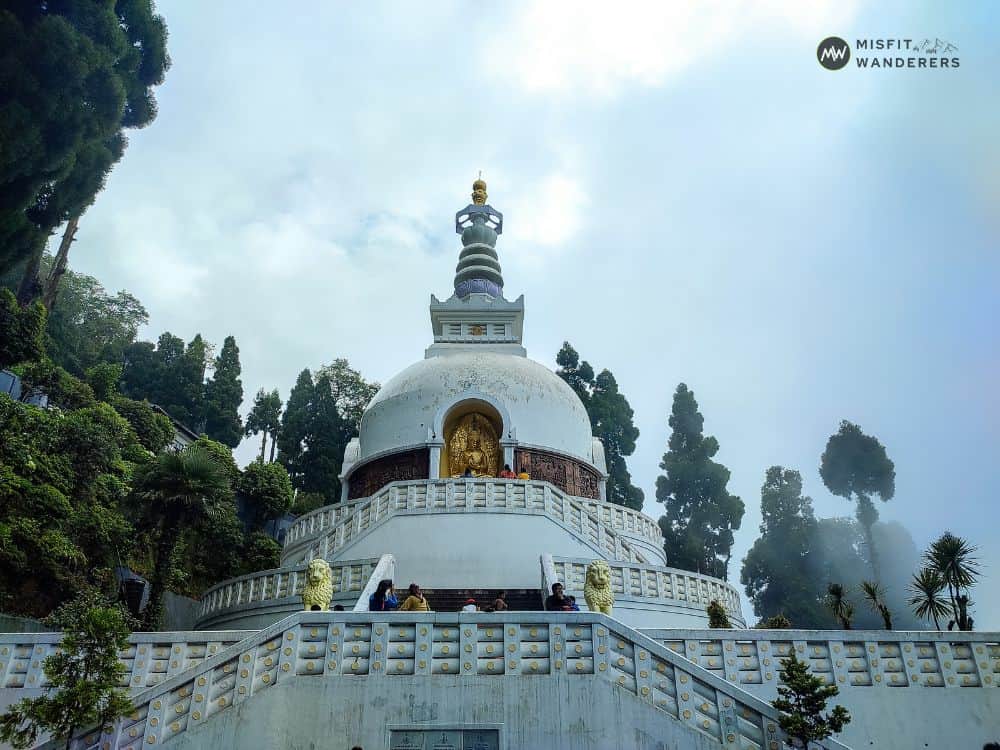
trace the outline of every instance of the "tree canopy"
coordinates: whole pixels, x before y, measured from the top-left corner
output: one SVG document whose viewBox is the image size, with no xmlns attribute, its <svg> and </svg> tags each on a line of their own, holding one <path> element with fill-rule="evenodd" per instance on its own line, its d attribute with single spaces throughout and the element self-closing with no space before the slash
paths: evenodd
<svg viewBox="0 0 1000 750">
<path fill-rule="evenodd" d="M 238 446 L 243 436 L 243 425 L 239 410 L 243 397 L 239 351 L 234 336 L 227 336 L 221 351 L 214 362 L 212 378 L 204 385 L 204 431 L 209 437 L 233 448 Z"/>
<path fill-rule="evenodd" d="M 668 566 L 709 574 L 723 579 L 727 578 L 734 531 L 739 529 L 744 512 L 743 500 L 727 491 L 730 472 L 726 467 L 712 460 L 720 448 L 717 439 L 703 435 L 703 419 L 693 393 L 682 382 L 675 391 L 669 424 L 672 430 L 667 450 L 659 466 L 666 472 L 656 479 L 656 499 L 665 505 L 666 512 L 659 522 L 663 532 Z"/>
<path fill-rule="evenodd" d="M 767 471 L 761 491 L 761 515 L 760 536 L 754 543 L 743 562 L 741 573 L 741 581 L 758 617 L 765 618 L 783 614 L 800 627 L 819 628 L 827 623 L 828 617 L 813 572 L 817 566 L 817 525 L 810 498 L 802 495 L 802 480 L 799 472 L 772 465 Z"/>
<path fill-rule="evenodd" d="M 866 435 L 857 425 L 845 420 L 841 422 L 839 431 L 830 437 L 821 458 L 820 475 L 825 485 L 833 494 L 856 501 L 856 517 L 864 533 L 868 560 L 876 579 L 880 577 L 878 554 L 872 534 L 872 529 L 879 516 L 878 511 L 871 499 L 876 495 L 884 502 L 893 498 L 895 490 L 895 471 L 893 462 L 889 459 L 884 447 L 874 436 Z"/>
<path fill-rule="evenodd" d="M 156 106 L 151 87 L 160 84 L 170 63 L 166 48 L 167 27 L 150 0 L 122 0 L 98 4 L 84 0 L 64 0 L 58 3 L 7 3 L 0 14 L 0 141 L 4 146 L 0 159 L 0 273 L 27 258 L 28 262 L 18 299 L 23 305 L 40 296 L 39 261 L 49 234 L 62 223 L 80 214 L 94 201 L 113 165 L 120 159 L 127 144 L 123 129 L 143 127 L 155 118 Z"/>
<path fill-rule="evenodd" d="M 578 395 L 586 408 L 591 424 L 592 434 L 600 439 L 604 448 L 608 475 L 606 487 L 606 498 L 610 502 L 638 510 L 642 508 L 644 496 L 642 490 L 631 483 L 631 478 L 625 459 L 634 452 L 639 432 L 633 421 L 634 413 L 612 373 L 606 369 L 595 376 L 592 366 L 586 361 L 581 362 L 578 354 L 569 342 L 565 342 L 555 358 L 559 367 L 556 372 Z"/>
</svg>

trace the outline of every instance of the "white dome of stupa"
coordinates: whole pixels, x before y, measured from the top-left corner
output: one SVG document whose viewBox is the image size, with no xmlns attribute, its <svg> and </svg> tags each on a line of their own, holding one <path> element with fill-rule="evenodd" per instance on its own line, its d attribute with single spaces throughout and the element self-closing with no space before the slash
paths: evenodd
<svg viewBox="0 0 1000 750">
<path fill-rule="evenodd" d="M 444 419 L 452 408 L 466 401 L 481 401 L 493 406 L 503 420 L 501 440 L 517 440 L 518 444 L 568 454 L 589 463 L 593 462 L 593 441 L 590 421 L 582 403 L 574 391 L 552 371 L 527 357 L 493 351 L 458 350 L 420 361 L 408 367 L 388 381 L 369 404 L 360 426 L 360 459 L 424 443 L 441 435 Z"/>
</svg>

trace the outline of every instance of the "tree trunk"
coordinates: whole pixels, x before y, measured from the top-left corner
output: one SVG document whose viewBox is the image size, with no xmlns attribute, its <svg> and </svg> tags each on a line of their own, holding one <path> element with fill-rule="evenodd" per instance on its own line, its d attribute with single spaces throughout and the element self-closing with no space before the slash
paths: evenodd
<svg viewBox="0 0 1000 750">
<path fill-rule="evenodd" d="M 35 244 L 30 254 L 19 285 L 17 293 L 18 302 L 22 307 L 26 307 L 39 297 L 41 293 L 41 285 L 38 277 L 40 268 L 41 260 L 46 244 L 43 238 L 39 237 L 35 239 Z"/>
<path fill-rule="evenodd" d="M 266 453 L 267 438 L 268 434 L 266 430 L 262 430 L 263 435 L 260 458 L 261 462 L 264 462 Z"/>
<path fill-rule="evenodd" d="M 70 247 L 75 238 L 79 220 L 79 216 L 72 216 L 67 224 L 52 267 L 44 285 L 42 296 L 43 303 L 47 310 L 51 310 L 55 303 L 59 284 L 66 271 Z"/>
<path fill-rule="evenodd" d="M 175 526 L 167 526 L 161 530 L 161 534 L 156 546 L 154 567 L 150 582 L 150 594 L 145 611 L 144 622 L 149 629 L 155 629 L 161 626 L 163 603 L 166 586 L 170 573 L 171 562 L 179 537 L 180 530 Z"/>
<path fill-rule="evenodd" d="M 275 459 L 276 439 L 276 435 L 272 434 L 270 454 L 269 462 L 273 463 Z"/>
</svg>

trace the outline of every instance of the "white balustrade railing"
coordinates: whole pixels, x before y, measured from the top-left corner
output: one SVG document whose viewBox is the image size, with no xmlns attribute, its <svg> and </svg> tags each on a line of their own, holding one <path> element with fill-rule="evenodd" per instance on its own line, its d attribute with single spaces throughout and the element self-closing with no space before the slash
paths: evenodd
<svg viewBox="0 0 1000 750">
<path fill-rule="evenodd" d="M 1000 634 L 911 631 L 703 630 L 644 629 L 640 631 L 707 670 L 735 684 L 776 690 L 781 660 L 795 653 L 798 658 L 807 662 L 812 673 L 838 688 L 884 687 L 993 688 L 1000 686 Z"/>
<path fill-rule="evenodd" d="M 305 575 L 307 563 L 263 571 L 228 580 L 208 589 L 201 599 L 198 616 L 199 625 L 219 614 L 235 608 L 246 609 L 255 604 L 277 604 L 293 601 L 300 597 L 305 583 Z M 362 591 L 378 561 L 373 558 L 342 563 L 331 563 L 331 579 L 335 595 Z"/>
<path fill-rule="evenodd" d="M 694 608 L 703 612 L 712 600 L 716 600 L 723 605 L 731 617 L 743 622 L 739 592 L 734 586 L 709 576 L 688 571 L 657 566 L 608 561 L 611 574 L 611 588 L 616 597 L 627 597 Z M 586 578 L 586 570 L 591 561 L 586 559 L 574 558 L 550 557 L 555 580 L 562 582 L 568 593 L 574 593 L 581 602 Z"/>
<path fill-rule="evenodd" d="M 299 612 L 133 697 L 134 711 L 109 727 L 79 733 L 73 743 L 74 750 L 110 750 L 161 745 L 260 693 L 296 680 L 349 679 L 389 680 L 412 677 L 470 680 L 470 690 L 482 685 L 482 679 L 587 680 L 605 682 L 726 747 L 776 748 L 788 741 L 778 724 L 778 714 L 770 705 L 611 618 L 593 613 L 541 613 L 463 614 Z M 817 747 L 843 750 L 843 744 L 827 739 Z"/>
<path fill-rule="evenodd" d="M 327 529 L 340 523 L 379 496 L 390 494 L 393 486 L 404 487 L 415 484 L 414 503 L 426 497 L 428 484 L 440 485 L 451 482 L 464 486 L 470 483 L 494 485 L 493 494 L 514 509 L 525 509 L 531 507 L 523 497 L 532 495 L 532 487 L 543 486 L 547 483 L 516 480 L 486 479 L 460 480 L 441 479 L 399 482 L 388 485 L 369 498 L 323 507 L 298 518 L 287 530 L 285 538 L 285 554 L 292 554 Z M 610 503 L 572 496 L 576 503 L 598 518 L 606 526 L 620 532 L 640 537 L 656 547 L 662 546 L 664 538 L 656 521 L 638 511 Z"/>
<path fill-rule="evenodd" d="M 626 536 L 605 522 L 602 517 L 603 511 L 597 504 L 567 495 L 546 482 L 471 479 L 466 481 L 444 480 L 393 483 L 363 502 L 356 504 L 353 512 L 346 515 L 306 546 L 292 546 L 283 552 L 283 561 L 300 563 L 317 557 L 331 559 L 338 551 L 393 515 L 445 512 L 507 512 L 545 515 L 560 523 L 606 558 L 646 564 L 646 558 Z M 624 518 L 624 514 L 612 513 L 609 518 Z"/>
<path fill-rule="evenodd" d="M 205 633 L 187 632 L 160 632 L 134 633 L 129 637 L 129 647 L 119 653 L 119 658 L 125 668 L 125 674 L 119 685 L 136 691 L 155 685 L 172 676 L 196 666 L 202 662 L 250 635 L 256 631 L 214 631 Z M 49 685 L 44 673 L 44 660 L 55 653 L 62 637 L 61 633 L 0 633 L 0 688 L 42 688 Z"/>
</svg>

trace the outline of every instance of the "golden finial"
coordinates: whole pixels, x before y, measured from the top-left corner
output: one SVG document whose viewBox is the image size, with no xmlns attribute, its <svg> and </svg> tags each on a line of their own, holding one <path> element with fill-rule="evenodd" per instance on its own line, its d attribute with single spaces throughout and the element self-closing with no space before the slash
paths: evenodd
<svg viewBox="0 0 1000 750">
<path fill-rule="evenodd" d="M 487 186 L 485 181 L 481 177 L 481 170 L 479 178 L 474 181 L 472 195 L 473 203 L 477 205 L 485 205 L 488 196 L 486 190 Z"/>
</svg>

